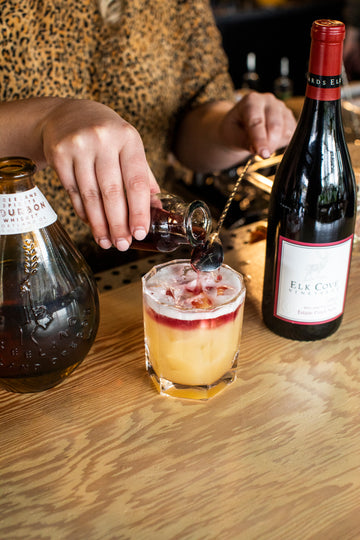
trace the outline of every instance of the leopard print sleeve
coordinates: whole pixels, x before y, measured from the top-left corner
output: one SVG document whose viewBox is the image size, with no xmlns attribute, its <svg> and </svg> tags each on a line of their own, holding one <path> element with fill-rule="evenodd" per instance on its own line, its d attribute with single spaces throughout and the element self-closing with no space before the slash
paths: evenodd
<svg viewBox="0 0 360 540">
<path fill-rule="evenodd" d="M 163 180 L 177 120 L 185 109 L 216 99 L 232 99 L 233 88 L 227 69 L 227 60 L 221 46 L 221 41 L 208 0 L 121 0 L 121 12 L 114 25 L 107 23 L 100 12 L 98 0 L 7 0 L 0 3 L 0 42 L 2 54 L 0 60 L 0 102 L 44 96 L 54 96 L 97 100 L 111 107 L 138 130 L 142 138 L 149 164 L 159 182 Z M 44 192 L 71 236 L 78 244 L 91 235 L 88 228 L 75 214 L 68 197 L 54 171 L 49 168 L 37 174 L 38 185 Z"/>
</svg>

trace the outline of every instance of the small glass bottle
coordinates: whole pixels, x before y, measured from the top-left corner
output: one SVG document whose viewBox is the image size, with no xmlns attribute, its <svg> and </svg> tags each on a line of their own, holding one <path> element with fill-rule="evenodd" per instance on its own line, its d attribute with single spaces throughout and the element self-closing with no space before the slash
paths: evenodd
<svg viewBox="0 0 360 540">
<path fill-rule="evenodd" d="M 247 68 L 247 72 L 243 74 L 242 83 L 242 88 L 256 91 L 260 91 L 261 89 L 260 77 L 256 71 L 256 54 L 253 52 L 249 52 L 247 56 L 247 63 L 246 61 Z"/>
<path fill-rule="evenodd" d="M 0 323 L 0 386 L 13 392 L 37 392 L 53 387 L 68 377 L 86 356 L 96 336 L 99 320 L 99 306 L 97 289 L 91 270 L 60 224 L 54 211 L 32 179 L 37 166 L 27 158 L 15 157 L 0 159 Z"/>
<path fill-rule="evenodd" d="M 203 201 L 196 200 L 190 203 L 186 203 L 180 198 L 171 194 L 165 193 L 160 193 L 152 196 L 151 205 L 151 219 L 149 232 L 143 241 L 132 240 L 131 248 L 150 251 L 169 252 L 175 251 L 180 246 L 187 245 L 194 247 L 205 243 L 211 231 L 212 221 L 209 208 Z"/>
<path fill-rule="evenodd" d="M 286 57 L 282 57 L 280 63 L 280 76 L 274 80 L 274 93 L 278 98 L 282 100 L 286 100 L 292 97 L 293 93 L 293 83 L 289 76 L 289 59 Z"/>
</svg>

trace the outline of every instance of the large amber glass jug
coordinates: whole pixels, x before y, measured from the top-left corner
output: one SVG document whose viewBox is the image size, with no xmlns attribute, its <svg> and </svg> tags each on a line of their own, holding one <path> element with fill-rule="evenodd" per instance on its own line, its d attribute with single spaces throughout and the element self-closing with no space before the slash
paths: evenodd
<svg viewBox="0 0 360 540">
<path fill-rule="evenodd" d="M 35 165 L 29 158 L 0 158 L 0 386 L 13 392 L 33 392 L 45 390 L 56 385 L 73 372 L 86 356 L 95 338 L 99 321 L 99 309 L 97 289 L 91 270 L 68 236 L 58 220 L 55 212 L 34 182 Z"/>
</svg>

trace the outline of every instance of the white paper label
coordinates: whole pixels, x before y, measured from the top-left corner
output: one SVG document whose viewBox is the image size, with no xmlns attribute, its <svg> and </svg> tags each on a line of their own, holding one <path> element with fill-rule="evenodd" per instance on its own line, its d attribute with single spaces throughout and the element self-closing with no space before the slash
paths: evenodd
<svg viewBox="0 0 360 540">
<path fill-rule="evenodd" d="M 11 194 L 0 194 L 0 235 L 19 234 L 46 227 L 53 223 L 57 220 L 57 215 L 37 186 L 27 191 Z"/>
<path fill-rule="evenodd" d="M 274 307 L 274 315 L 281 319 L 299 324 L 321 324 L 337 318 L 343 313 L 350 263 L 353 235 L 339 242 L 327 244 L 309 244 L 296 242 L 280 237 L 279 242 L 279 253 L 276 288 L 277 294 Z"/>
</svg>

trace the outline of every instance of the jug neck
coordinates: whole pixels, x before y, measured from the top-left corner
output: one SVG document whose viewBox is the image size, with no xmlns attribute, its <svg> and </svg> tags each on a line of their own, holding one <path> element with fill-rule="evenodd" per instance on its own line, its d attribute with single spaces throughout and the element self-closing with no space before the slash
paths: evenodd
<svg viewBox="0 0 360 540">
<path fill-rule="evenodd" d="M 46 227 L 57 221 L 57 216 L 49 203 L 45 197 L 34 183 L 33 176 L 36 171 L 36 166 L 31 160 L 21 157 L 9 157 L 7 158 L 0 158 L 0 235 L 6 235 L 23 234 L 28 232 Z"/>
<path fill-rule="evenodd" d="M 33 176 L 36 170 L 36 166 L 34 162 L 28 158 L 18 157 L 8 157 L 0 159 L 0 194 L 9 194 L 27 191 L 35 187 Z"/>
</svg>

